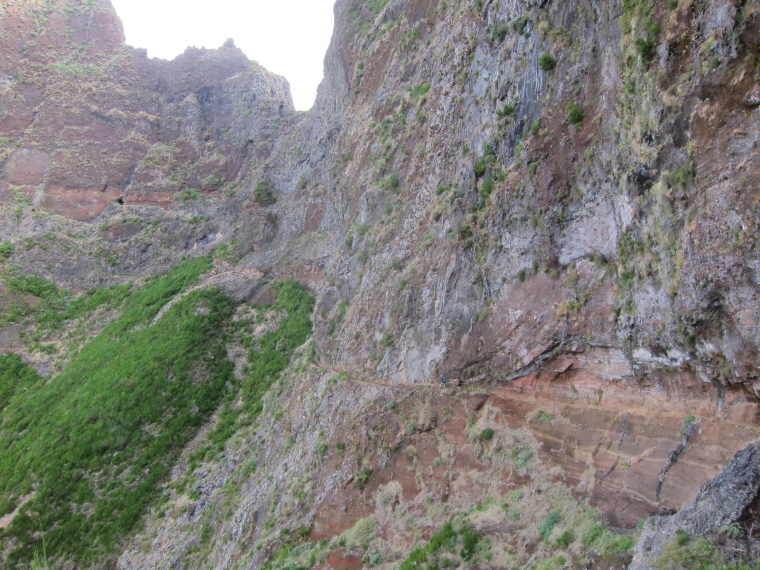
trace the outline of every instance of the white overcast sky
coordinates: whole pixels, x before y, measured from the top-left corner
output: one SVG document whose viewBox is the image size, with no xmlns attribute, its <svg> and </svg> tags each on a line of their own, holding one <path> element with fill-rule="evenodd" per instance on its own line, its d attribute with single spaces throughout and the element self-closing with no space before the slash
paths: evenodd
<svg viewBox="0 0 760 570">
<path fill-rule="evenodd" d="M 270 71 L 286 77 L 290 83 L 296 109 L 307 110 L 312 106 L 318 85 L 323 76 L 323 61 L 333 28 L 333 0 L 111 0 L 124 25 L 126 40 L 129 45 L 148 49 L 149 57 L 172 59 L 184 51 L 187 46 L 218 48 L 229 38 L 234 38 L 236 46 L 243 50 L 250 59 L 258 62 Z"/>
</svg>

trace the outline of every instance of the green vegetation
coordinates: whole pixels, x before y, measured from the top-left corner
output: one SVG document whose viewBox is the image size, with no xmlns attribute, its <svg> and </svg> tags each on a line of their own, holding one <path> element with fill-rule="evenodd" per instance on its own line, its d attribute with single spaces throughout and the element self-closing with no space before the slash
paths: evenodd
<svg viewBox="0 0 760 570">
<path fill-rule="evenodd" d="M 273 204 L 277 201 L 271 184 L 265 181 L 259 181 L 255 187 L 254 192 L 255 199 L 261 206 L 265 207 Z"/>
<path fill-rule="evenodd" d="M 601 523 L 594 523 L 582 537 L 583 544 L 589 547 L 593 547 L 606 556 L 612 555 L 618 552 L 630 550 L 634 546 L 635 542 L 631 536 L 615 534 L 609 531 Z"/>
<path fill-rule="evenodd" d="M 191 189 L 186 188 L 176 194 L 175 195 L 175 199 L 185 203 L 196 199 L 200 196 L 197 190 Z"/>
<path fill-rule="evenodd" d="M 458 564 L 448 556 L 455 554 L 460 543 L 459 555 L 463 561 L 471 561 L 476 555 L 479 538 L 473 529 L 468 526 L 462 526 L 457 532 L 452 522 L 448 522 L 438 531 L 431 536 L 428 543 L 413 550 L 399 566 L 399 570 L 412 570 L 418 568 L 428 568 L 453 567 Z"/>
<path fill-rule="evenodd" d="M 513 117 L 517 109 L 518 102 L 514 101 L 505 104 L 502 108 L 496 111 L 497 116 L 504 118 L 509 118 Z"/>
<path fill-rule="evenodd" d="M 393 173 L 388 176 L 380 181 L 379 186 L 385 190 L 389 190 L 395 194 L 399 194 L 400 182 L 398 175 Z"/>
<path fill-rule="evenodd" d="M 374 14 L 378 14 L 387 4 L 389 0 L 367 0 L 366 3 L 373 15 Z M 356 2 L 353 3 L 356 4 Z"/>
<path fill-rule="evenodd" d="M 14 251 L 14 247 L 10 242 L 6 241 L 2 241 L 0 244 L 0 260 L 7 259 L 12 255 Z"/>
<path fill-rule="evenodd" d="M 488 166 L 496 161 L 496 157 L 495 150 L 492 144 L 485 141 L 482 146 L 483 150 L 483 155 L 476 163 L 474 169 L 476 177 L 480 178 L 485 174 Z"/>
<path fill-rule="evenodd" d="M 567 116 L 567 120 L 572 124 L 578 124 L 583 120 L 585 115 L 583 109 L 578 104 L 574 103 L 570 103 L 566 106 Z"/>
<path fill-rule="evenodd" d="M 697 419 L 696 417 L 688 413 L 684 418 L 679 433 L 682 435 L 686 435 L 689 431 L 692 426 L 696 423 Z"/>
<path fill-rule="evenodd" d="M 637 50 L 644 64 L 647 66 L 652 62 L 656 54 L 657 38 L 660 32 L 660 24 L 657 22 L 650 19 L 647 19 L 643 26 L 644 30 L 644 36 L 636 39 L 634 43 L 635 43 Z"/>
<path fill-rule="evenodd" d="M 35 341 L 44 340 L 57 331 L 66 323 L 70 323 L 76 319 L 90 315 L 98 307 L 115 307 L 131 292 L 130 285 L 116 285 L 106 288 L 92 289 L 75 298 L 68 290 L 58 288 L 55 284 L 40 277 L 21 275 L 5 279 L 9 289 L 34 295 L 40 298 L 34 308 L 25 302 L 21 304 L 12 304 L 0 314 L 0 322 L 23 322 L 36 328 L 30 337 Z"/>
<path fill-rule="evenodd" d="M 8 558 L 12 566 L 31 561 L 45 543 L 49 556 L 90 564 L 115 546 L 120 537 L 134 528 L 148 504 L 159 494 L 159 484 L 167 479 L 175 457 L 216 408 L 233 376 L 222 342 L 225 322 L 233 315 L 234 303 L 217 290 L 195 291 L 178 301 L 156 322 L 151 324 L 160 309 L 210 267 L 208 258 L 198 258 L 185 262 L 164 277 L 154 279 L 124 300 L 122 313 L 72 359 L 65 371 L 49 383 L 37 383 L 22 398 L 12 398 L 1 415 L 4 428 L 0 441 L 4 451 L 0 460 L 0 493 L 14 501 L 33 495 L 3 534 L 3 539 L 17 541 Z M 54 288 L 26 279 L 22 285 L 49 296 L 56 294 Z"/>
<path fill-rule="evenodd" d="M 409 94 L 413 99 L 417 99 L 427 94 L 431 87 L 431 82 L 421 84 L 417 85 L 409 89 Z"/>
<path fill-rule="evenodd" d="M 574 531 L 570 529 L 564 531 L 556 541 L 556 546 L 562 548 L 566 548 L 570 546 L 575 540 L 576 536 Z"/>
<path fill-rule="evenodd" d="M 235 263 L 237 260 L 236 249 L 237 241 L 233 239 L 230 243 L 223 243 L 216 247 L 212 255 L 214 259 L 231 263 Z"/>
<path fill-rule="evenodd" d="M 55 298 L 65 294 L 63 291 L 59 290 L 55 284 L 41 277 L 32 275 L 24 275 L 10 278 L 6 281 L 9 289 L 23 293 L 28 293 L 40 298 L 47 299 Z"/>
<path fill-rule="evenodd" d="M 539 411 L 531 420 L 538 423 L 548 423 L 552 422 L 555 418 L 555 414 L 543 411 Z"/>
<path fill-rule="evenodd" d="M 266 333 L 257 340 L 243 333 L 241 341 L 244 347 L 248 349 L 248 361 L 247 376 L 241 384 L 235 378 L 231 380 L 234 390 L 230 391 L 224 401 L 215 429 L 210 435 L 210 440 L 216 451 L 221 451 L 223 444 L 235 430 L 252 423 L 263 411 L 262 398 L 271 385 L 288 366 L 295 350 L 306 341 L 312 330 L 311 315 L 314 305 L 314 299 L 299 283 L 290 281 L 271 284 L 276 296 L 273 304 L 262 309 L 278 315 L 284 315 L 277 329 Z M 236 321 L 239 333 L 252 331 L 253 323 L 244 320 Z M 203 448 L 196 453 L 195 458 L 202 457 L 209 450 Z M 240 406 L 238 400 L 243 401 Z"/>
<path fill-rule="evenodd" d="M 691 164 L 683 164 L 680 168 L 671 173 L 668 180 L 671 186 L 679 188 L 684 188 L 695 181 L 695 175 Z"/>
<path fill-rule="evenodd" d="M 538 59 L 538 64 L 541 69 L 545 71 L 550 71 L 556 68 L 556 60 L 551 54 L 547 53 L 542 53 Z"/>
<path fill-rule="evenodd" d="M 661 27 L 659 23 L 651 17 L 653 4 L 650 0 L 623 0 L 623 15 L 620 25 L 621 31 L 626 35 L 633 34 L 635 38 L 633 44 L 645 67 L 648 67 L 656 55 L 656 47 Z M 668 7 L 672 10 L 678 6 L 678 1 L 668 0 Z"/>
<path fill-rule="evenodd" d="M 355 477 L 355 479 L 359 488 L 359 490 L 363 492 L 370 477 L 373 471 L 371 468 L 364 467 Z"/>
<path fill-rule="evenodd" d="M 499 43 L 503 42 L 506 37 L 508 33 L 510 28 L 508 23 L 504 22 L 500 22 L 494 26 L 491 37 L 491 43 Z"/>
<path fill-rule="evenodd" d="M 439 196 L 448 191 L 453 187 L 453 184 L 444 184 L 442 183 L 437 186 L 435 193 Z"/>
<path fill-rule="evenodd" d="M 15 394 L 28 390 L 40 379 L 36 372 L 26 364 L 22 362 L 19 356 L 15 354 L 10 354 L 6 355 L 0 355 L 0 414 L 5 409 Z M 0 517 L 4 514 L 0 508 Z"/>
<path fill-rule="evenodd" d="M 73 356 L 65 370 L 46 384 L 15 355 L 0 356 L 0 447 L 0 513 L 8 514 L 23 500 L 28 500 L 8 528 L 0 532 L 0 540 L 10 545 L 9 568 L 27 567 L 37 553 L 45 551 L 49 560 L 68 560 L 83 566 L 96 564 L 136 527 L 148 506 L 157 498 L 181 450 L 223 402 L 219 422 L 210 436 L 212 449 L 219 449 L 235 428 L 250 423 L 262 410 L 261 397 L 311 331 L 312 297 L 296 282 L 273 283 L 275 302 L 262 310 L 277 313 L 280 326 L 255 340 L 243 328 L 251 324 L 244 319 L 232 320 L 236 304 L 217 289 L 200 289 L 178 297 L 212 266 L 208 257 L 187 260 L 167 275 L 151 279 L 138 290 L 124 285 L 85 292 L 77 298 L 36 275 L 7 278 L 9 287 L 41 298 L 35 308 L 23 307 L 15 315 L 37 325 L 39 336 L 106 305 L 121 313 Z M 249 347 L 247 377 L 242 383 L 236 379 L 224 345 L 235 334 Z"/>
<path fill-rule="evenodd" d="M 512 449 L 508 455 L 509 459 L 516 463 L 519 468 L 524 468 L 529 460 L 533 457 L 533 452 L 530 446 L 524 443 L 517 443 Z"/>
<path fill-rule="evenodd" d="M 554 528 L 562 519 L 562 518 L 558 510 L 551 510 L 546 516 L 540 524 L 538 529 L 542 539 L 546 541 L 551 534 Z"/>
<path fill-rule="evenodd" d="M 481 441 L 488 441 L 492 439 L 495 433 L 493 429 L 489 428 L 486 428 L 481 431 L 479 437 Z"/>
<path fill-rule="evenodd" d="M 659 570 L 717 570 L 724 567 L 722 557 L 716 546 L 709 539 L 702 538 L 692 541 L 686 533 L 680 530 L 675 539 L 668 544 L 654 566 Z"/>
<path fill-rule="evenodd" d="M 488 177 L 483 182 L 478 195 L 478 199 L 477 206 L 479 210 L 484 210 L 488 201 L 495 188 L 495 184 L 494 180 Z"/>
</svg>

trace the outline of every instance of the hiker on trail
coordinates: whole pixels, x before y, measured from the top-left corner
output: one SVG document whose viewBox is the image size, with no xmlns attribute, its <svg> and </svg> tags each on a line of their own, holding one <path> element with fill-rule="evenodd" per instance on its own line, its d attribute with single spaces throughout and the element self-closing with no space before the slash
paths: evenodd
<svg viewBox="0 0 760 570">
<path fill-rule="evenodd" d="M 441 378 L 440 383 L 442 388 L 445 388 L 446 386 L 446 377 L 442 375 Z"/>
<path fill-rule="evenodd" d="M 458 376 L 457 381 L 457 387 L 461 389 L 462 385 L 462 381 L 461 376 Z"/>
</svg>

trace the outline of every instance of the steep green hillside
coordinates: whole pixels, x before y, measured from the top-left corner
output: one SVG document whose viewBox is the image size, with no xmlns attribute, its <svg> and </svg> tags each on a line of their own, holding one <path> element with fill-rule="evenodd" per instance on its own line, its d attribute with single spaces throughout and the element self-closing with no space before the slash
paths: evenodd
<svg viewBox="0 0 760 570">
<path fill-rule="evenodd" d="M 273 309 L 285 315 L 277 328 L 251 345 L 249 379 L 240 386 L 227 355 L 225 342 L 233 336 L 244 341 L 249 320 L 232 320 L 237 303 L 217 289 L 197 289 L 178 296 L 210 268 L 209 258 L 199 258 L 184 262 L 166 276 L 156 278 L 125 296 L 118 316 L 78 352 L 62 373 L 44 382 L 14 355 L 0 358 L 0 403 L 2 426 L 0 468 L 1 516 L 22 507 L 2 536 L 7 545 L 8 567 L 20 567 L 45 550 L 49 559 L 72 560 L 87 566 L 109 553 L 134 529 L 148 505 L 159 496 L 179 453 L 226 397 L 228 403 L 242 391 L 245 404 L 233 410 L 227 405 L 212 440 L 221 445 L 244 413 L 255 416 L 261 392 L 288 362 L 293 351 L 310 333 L 311 299 L 298 284 L 284 283 L 274 286 L 278 298 Z M 83 303 L 108 296 L 93 292 L 58 309 L 57 317 L 80 310 Z M 58 321 L 48 312 L 40 312 L 45 321 Z M 175 298 L 158 320 L 159 311 Z M 22 377 L 21 384 L 8 379 Z"/>
</svg>

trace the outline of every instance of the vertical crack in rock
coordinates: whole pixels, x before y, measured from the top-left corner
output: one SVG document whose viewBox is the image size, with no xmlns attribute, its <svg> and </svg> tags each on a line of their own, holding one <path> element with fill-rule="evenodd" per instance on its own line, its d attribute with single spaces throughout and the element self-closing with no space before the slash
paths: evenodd
<svg viewBox="0 0 760 570">
<path fill-rule="evenodd" d="M 689 439 L 698 428 L 701 422 L 696 421 L 687 428 L 682 434 L 682 438 L 681 442 L 676 449 L 671 452 L 664 466 L 659 475 L 659 479 L 655 495 L 657 503 L 660 503 L 660 498 L 661 490 L 667 474 L 680 455 L 685 451 Z"/>
<path fill-rule="evenodd" d="M 602 477 L 599 482 L 600 486 L 604 481 L 614 470 L 618 464 L 620 459 L 620 451 L 624 440 L 625 432 L 630 415 L 628 411 L 623 417 L 623 423 L 622 421 L 621 431 L 617 447 L 617 456 L 614 463 L 609 469 Z"/>
</svg>

